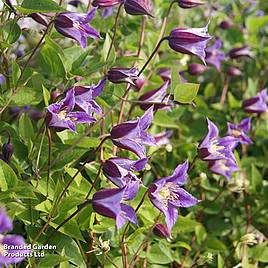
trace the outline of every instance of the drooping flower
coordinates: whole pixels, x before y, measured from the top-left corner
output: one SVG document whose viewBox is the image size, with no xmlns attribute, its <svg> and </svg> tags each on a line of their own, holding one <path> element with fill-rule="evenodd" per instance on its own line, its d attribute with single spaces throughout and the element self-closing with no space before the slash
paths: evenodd
<svg viewBox="0 0 268 268">
<path fill-rule="evenodd" d="M 198 153 L 200 158 L 205 161 L 224 159 L 232 157 L 232 149 L 236 143 L 236 138 L 229 136 L 221 138 L 219 136 L 219 131 L 217 127 L 213 122 L 208 119 L 207 118 L 208 128 L 208 133 L 204 139 L 201 142 L 198 147 Z"/>
<path fill-rule="evenodd" d="M 116 226 L 118 230 L 124 225 L 127 220 L 135 224 L 139 224 L 138 223 L 134 209 L 130 206 L 124 203 L 125 188 L 114 188 L 110 189 L 106 189 L 96 192 L 93 196 L 92 200 L 92 204 L 94 211 L 101 215 L 107 217 L 116 219 Z"/>
<path fill-rule="evenodd" d="M 100 106 L 96 103 L 94 99 L 99 96 L 102 92 L 104 88 L 106 83 L 106 79 L 100 80 L 97 85 L 87 86 L 76 86 L 72 89 L 74 89 L 75 103 L 75 108 L 86 113 L 91 116 L 92 116 L 93 111 L 100 115 L 102 114 L 102 111 Z"/>
<path fill-rule="evenodd" d="M 5 233 L 11 231 L 13 228 L 13 224 L 11 219 L 7 214 L 4 208 L 0 207 L 0 233 Z"/>
<path fill-rule="evenodd" d="M 146 158 L 146 150 L 145 145 L 155 146 L 155 142 L 154 138 L 148 133 L 146 131 L 151 124 L 153 117 L 153 106 L 151 106 L 144 114 L 142 117 L 135 120 L 130 121 L 117 125 L 112 129 L 111 134 L 111 139 L 114 144 L 120 148 L 125 149 L 131 151 L 136 154 L 140 158 Z"/>
<path fill-rule="evenodd" d="M 169 242 L 170 240 L 171 242 L 172 238 L 170 231 L 167 227 L 166 225 L 159 223 L 157 223 L 154 228 L 153 231 L 154 234 L 162 238 L 166 238 Z"/>
<path fill-rule="evenodd" d="M 177 0 L 179 7 L 186 9 L 193 8 L 204 4 L 204 2 L 197 0 Z"/>
<path fill-rule="evenodd" d="M 10 142 L 10 138 L 9 136 L 8 142 L 4 144 L 3 143 L 2 149 L 2 153 L 0 153 L 0 159 L 6 162 L 7 163 L 9 163 L 14 150 L 13 147 L 12 143 Z M 0 232 L 1 234 L 1 229 Z M 1 211 L 0 213 L 1 215 Z M 1 219 L 0 221 L 1 223 Z"/>
<path fill-rule="evenodd" d="M 242 57 L 252 57 L 252 53 L 250 51 L 248 46 L 244 46 L 242 47 L 234 48 L 229 51 L 229 54 L 230 58 L 234 59 Z"/>
<path fill-rule="evenodd" d="M 188 172 L 188 163 L 187 161 L 182 164 L 177 166 L 174 172 L 171 176 L 159 179 L 152 183 L 149 187 L 149 197 L 154 206 L 160 210 L 165 216 L 165 221 L 167 225 L 168 230 L 170 231 L 177 220 L 178 216 L 178 212 L 177 207 L 189 207 L 197 204 L 200 201 L 194 197 L 180 186 L 184 185 L 188 177 L 187 170 Z"/>
<path fill-rule="evenodd" d="M 173 131 L 169 130 L 168 131 L 164 131 L 159 133 L 154 136 L 155 141 L 157 146 L 161 146 L 166 145 L 171 143 L 169 138 L 173 135 Z"/>
<path fill-rule="evenodd" d="M 115 67 L 113 67 L 108 71 L 107 76 L 108 80 L 113 83 L 129 83 L 135 86 L 135 80 L 138 79 L 138 73 L 139 73 L 138 69 L 133 67 L 133 68 Z"/>
<path fill-rule="evenodd" d="M 103 171 L 105 176 L 117 186 L 120 188 L 125 188 L 125 200 L 129 200 L 133 199 L 136 195 L 138 191 L 141 184 L 141 180 L 132 172 L 139 171 L 145 168 L 147 160 L 146 158 L 142 159 L 136 161 L 125 158 L 114 157 L 114 158 L 107 159 L 103 165 Z"/>
<path fill-rule="evenodd" d="M 46 27 L 47 27 L 49 23 L 49 19 L 48 21 L 47 17 L 40 13 L 32 13 L 28 15 L 30 16 L 28 17 L 30 17 L 35 21 L 40 24 Z"/>
<path fill-rule="evenodd" d="M 235 67 L 232 66 L 227 69 L 227 74 L 232 77 L 239 76 L 243 75 L 242 74 L 242 72 L 240 71 L 241 70 Z"/>
<path fill-rule="evenodd" d="M 208 69 L 208 67 L 198 63 L 190 63 L 188 66 L 188 71 L 190 75 L 199 75 L 207 71 Z"/>
<path fill-rule="evenodd" d="M 55 27 L 58 32 L 65 36 L 69 38 L 74 39 L 79 42 L 84 49 L 87 45 L 87 37 L 90 37 L 94 39 L 99 38 L 100 38 L 100 34 L 92 27 L 88 24 L 94 17 L 96 12 L 96 9 L 92 9 L 88 14 L 84 14 L 73 12 L 63 12 L 58 14 L 55 20 Z"/>
<path fill-rule="evenodd" d="M 128 14 L 135 15 L 147 15 L 153 17 L 151 13 L 152 13 L 152 5 L 150 0 L 125 0 L 124 5 L 125 10 Z"/>
<path fill-rule="evenodd" d="M 243 104 L 244 111 L 250 113 L 255 113 L 260 114 L 268 111 L 267 100 L 267 89 L 265 88 L 259 92 L 257 96 L 251 98 L 244 101 Z"/>
<path fill-rule="evenodd" d="M 227 122 L 228 128 L 228 135 L 235 137 L 239 143 L 244 144 L 251 144 L 253 143 L 252 140 L 245 134 L 250 130 L 251 126 L 251 120 L 250 118 L 246 118 L 242 120 L 241 121 L 238 125 L 231 123 Z"/>
<path fill-rule="evenodd" d="M 118 5 L 122 3 L 122 0 L 93 0 L 92 6 L 93 5 L 95 7 L 104 8 L 108 7 L 112 7 L 116 5 Z"/>
<path fill-rule="evenodd" d="M 167 38 L 169 43 L 169 46 L 174 50 L 181 53 L 185 54 L 194 55 L 198 57 L 205 63 L 205 49 L 207 41 L 212 37 L 208 34 L 208 25 L 204 26 L 206 27 L 200 28 L 176 28 L 172 30 L 170 34 Z"/>
<path fill-rule="evenodd" d="M 48 112 L 47 117 L 47 123 L 49 127 L 56 129 L 56 131 L 61 131 L 65 129 L 69 129 L 74 132 L 76 131 L 76 127 L 75 129 L 76 124 L 83 123 L 91 123 L 96 121 L 93 117 L 82 111 L 73 111 L 73 110 L 75 106 L 75 100 L 74 89 L 70 89 L 72 90 L 67 91 L 66 96 L 64 99 L 57 103 L 52 104 L 47 107 Z"/>
<path fill-rule="evenodd" d="M 209 161 L 208 168 L 209 166 L 210 171 L 215 174 L 224 176 L 227 180 L 230 180 L 233 172 L 235 172 L 239 170 L 239 168 L 237 164 L 235 159 L 231 158 L 227 158 L 229 159 L 222 159 L 213 161 Z"/>
<path fill-rule="evenodd" d="M 170 107 L 171 105 L 166 97 L 167 93 L 167 90 L 169 86 L 169 82 L 167 80 L 160 88 L 153 90 L 151 90 L 145 93 L 141 96 L 140 96 L 138 100 L 143 102 L 145 103 L 140 103 L 139 105 L 142 110 L 145 110 L 149 109 L 153 104 L 154 106 L 154 110 L 162 109 Z"/>
<path fill-rule="evenodd" d="M 206 48 L 205 53 L 206 51 L 206 56 L 205 61 L 209 64 L 213 65 L 219 72 L 221 68 L 221 63 L 225 58 L 225 54 L 221 51 L 222 45 L 222 41 L 218 38 L 217 37 L 215 43 L 211 46 Z"/>
</svg>

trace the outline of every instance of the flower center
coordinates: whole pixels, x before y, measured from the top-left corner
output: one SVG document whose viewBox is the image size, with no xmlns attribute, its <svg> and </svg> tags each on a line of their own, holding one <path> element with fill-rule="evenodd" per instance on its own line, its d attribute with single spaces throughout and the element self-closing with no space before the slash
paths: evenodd
<svg viewBox="0 0 268 268">
<path fill-rule="evenodd" d="M 241 134 L 242 133 L 238 130 L 234 130 L 233 129 L 232 134 L 234 137 L 239 137 Z"/>
<path fill-rule="evenodd" d="M 224 156 L 223 154 L 218 151 L 223 150 L 226 148 L 223 146 L 218 145 L 218 141 L 217 140 L 213 140 L 215 141 L 212 141 L 209 149 L 210 153 L 215 153 L 220 156 Z"/>
<path fill-rule="evenodd" d="M 168 201 L 174 201 L 178 200 L 178 196 L 175 193 L 175 191 L 178 187 L 173 183 L 170 182 L 166 183 L 164 187 L 160 190 L 159 194 L 159 198 L 160 198 L 164 207 L 167 208 L 168 206 Z"/>
<path fill-rule="evenodd" d="M 225 171 L 229 171 L 230 169 L 226 164 L 227 161 L 223 159 L 224 160 L 218 160 L 219 165 L 221 170 Z"/>
<path fill-rule="evenodd" d="M 63 110 L 64 111 L 60 111 L 58 114 L 59 119 L 62 120 L 66 121 L 67 119 L 66 114 L 67 116 L 67 111 Z"/>
<path fill-rule="evenodd" d="M 79 23 L 81 22 L 76 21 L 74 22 L 73 23 L 73 27 L 79 30 L 84 31 L 84 30 L 81 24 Z"/>
</svg>

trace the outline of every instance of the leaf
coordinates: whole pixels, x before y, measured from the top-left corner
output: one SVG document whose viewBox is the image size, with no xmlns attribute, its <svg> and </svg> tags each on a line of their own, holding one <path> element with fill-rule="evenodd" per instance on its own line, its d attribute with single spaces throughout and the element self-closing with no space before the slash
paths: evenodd
<svg viewBox="0 0 268 268">
<path fill-rule="evenodd" d="M 193 101 L 197 94 L 199 89 L 200 84 L 188 83 L 182 83 L 178 85 L 177 85 L 174 92 L 174 100 L 181 103 L 190 103 Z"/>
<path fill-rule="evenodd" d="M 19 65 L 15 62 L 17 61 L 13 61 L 11 66 L 12 68 L 12 80 L 14 87 L 16 84 L 16 83 L 18 80 L 21 74 L 21 71 Z"/>
<path fill-rule="evenodd" d="M 30 105 L 35 105 L 41 102 L 42 100 L 42 92 L 39 91 L 33 88 L 26 87 L 22 87 L 13 97 L 12 99 L 14 104 L 18 106 L 22 106 L 32 104 Z"/>
<path fill-rule="evenodd" d="M 250 33 L 257 34 L 261 27 L 262 27 L 268 24 L 268 15 L 264 16 L 260 16 L 256 17 L 257 16 L 251 16 L 246 19 L 246 27 Z"/>
<path fill-rule="evenodd" d="M 21 34 L 21 30 L 18 24 L 16 19 L 12 20 L 7 21 L 3 27 L 4 37 L 6 42 L 10 44 L 15 43 L 19 38 Z"/>
<path fill-rule="evenodd" d="M 256 193 L 257 191 L 261 189 L 262 185 L 262 176 L 260 172 L 258 170 L 254 164 L 251 164 L 250 181 L 250 187 L 252 191 L 252 192 Z"/>
<path fill-rule="evenodd" d="M 58 4 L 51 0 L 38 0 L 40 1 L 34 0 L 24 0 L 21 6 L 22 7 L 16 7 L 20 12 L 28 14 L 28 13 L 39 12 L 46 13 L 53 12 L 57 12 L 64 11 L 64 9 L 58 5 Z"/>
<path fill-rule="evenodd" d="M 20 118 L 19 121 L 19 132 L 21 137 L 25 140 L 30 140 L 34 135 L 34 131 L 32 123 L 27 113 L 23 113 Z"/>
<path fill-rule="evenodd" d="M 154 244 L 151 248 L 151 249 L 147 255 L 148 260 L 150 263 L 165 264 L 171 263 L 173 260 L 171 252 L 171 249 L 170 249 L 165 245 L 162 243 L 158 243 L 160 244 Z"/>
<path fill-rule="evenodd" d="M 49 89 L 46 89 L 42 84 L 43 92 L 43 97 L 45 105 L 45 106 L 49 106 L 50 96 L 51 98 L 50 93 L 48 90 Z"/>
<path fill-rule="evenodd" d="M 17 184 L 17 177 L 15 173 L 11 167 L 6 163 L 2 160 L 0 158 L 0 189 L 3 191 L 9 190 L 7 189 L 13 187 Z"/>
<path fill-rule="evenodd" d="M 175 122 L 175 121 L 172 117 L 168 115 L 166 111 L 158 111 L 155 115 L 153 121 L 154 124 L 162 127 L 171 128 L 179 128 L 179 126 L 177 122 Z"/>
<path fill-rule="evenodd" d="M 225 244 L 218 239 L 214 237 L 208 237 L 208 239 L 206 241 L 206 247 L 211 250 L 214 251 L 218 252 L 225 251 L 226 251 L 227 248 L 226 248 Z"/>
<path fill-rule="evenodd" d="M 184 233 L 191 232 L 195 231 L 195 228 L 201 224 L 196 221 L 183 216 L 179 215 L 176 223 L 173 228 L 174 232 L 177 233 Z"/>
<path fill-rule="evenodd" d="M 41 259 L 38 265 L 39 268 L 49 268 L 54 267 L 61 263 L 61 262 L 68 261 L 69 259 L 65 257 L 59 255 L 53 254 L 46 254 L 46 256 L 42 258 Z"/>
<path fill-rule="evenodd" d="M 169 93 L 174 94 L 176 88 L 178 84 L 182 84 L 181 83 L 180 77 L 178 73 L 178 69 L 176 67 L 172 67 L 171 70 L 171 86 L 170 84 L 171 92 Z"/>
</svg>

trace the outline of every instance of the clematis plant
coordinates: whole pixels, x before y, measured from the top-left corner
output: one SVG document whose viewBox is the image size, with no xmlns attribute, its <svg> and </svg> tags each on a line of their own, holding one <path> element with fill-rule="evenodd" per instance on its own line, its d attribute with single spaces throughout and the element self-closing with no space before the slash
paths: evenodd
<svg viewBox="0 0 268 268">
<path fill-rule="evenodd" d="M 221 69 L 221 62 L 225 60 L 225 55 L 221 50 L 222 46 L 222 42 L 220 38 L 216 38 L 215 43 L 211 46 L 206 48 L 205 50 L 206 54 L 206 58 L 205 59 L 206 63 L 211 64 L 209 65 L 214 65 L 217 70 L 220 71 Z"/>
<path fill-rule="evenodd" d="M 150 0 L 125 0 L 124 5 L 125 10 L 128 14 L 135 15 L 149 15 L 147 16 L 153 17 L 152 14 L 152 4 Z"/>
<path fill-rule="evenodd" d="M 268 111 L 267 100 L 267 89 L 265 88 L 259 92 L 257 96 L 250 98 L 244 101 L 243 104 L 244 111 L 250 113 L 254 113 L 259 114 L 264 113 Z"/>
</svg>

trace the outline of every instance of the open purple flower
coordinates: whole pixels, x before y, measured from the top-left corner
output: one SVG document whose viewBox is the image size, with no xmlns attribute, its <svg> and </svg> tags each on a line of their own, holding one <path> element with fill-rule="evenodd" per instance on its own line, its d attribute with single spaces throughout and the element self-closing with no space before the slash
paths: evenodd
<svg viewBox="0 0 268 268">
<path fill-rule="evenodd" d="M 208 166 L 211 172 L 215 174 L 224 176 L 227 180 L 230 180 L 233 172 L 238 171 L 239 169 L 239 167 L 238 167 L 235 159 L 234 158 L 230 158 L 228 159 L 223 159 L 212 161 L 210 161 Z"/>
<path fill-rule="evenodd" d="M 217 70 L 220 71 L 221 67 L 221 63 L 225 58 L 225 54 L 220 50 L 222 47 L 222 41 L 218 38 L 217 37 L 215 43 L 211 46 L 206 48 L 205 53 L 206 51 L 206 56 L 205 61 L 209 64 L 214 65 Z"/>
<path fill-rule="evenodd" d="M 124 6 L 125 10 L 128 14 L 135 15 L 147 15 L 153 17 L 151 13 L 152 13 L 152 5 L 150 1 L 151 0 L 125 0 Z"/>
<path fill-rule="evenodd" d="M 246 118 L 242 120 L 241 121 L 238 125 L 231 123 L 228 122 L 228 135 L 232 136 L 236 138 L 237 138 L 237 142 L 239 142 L 242 144 L 250 144 L 254 143 L 252 141 L 245 133 L 249 131 L 251 127 L 251 120 L 250 118 Z"/>
<path fill-rule="evenodd" d="M 55 130 L 57 131 L 61 131 L 65 129 L 69 129 L 74 132 L 76 131 L 76 127 L 75 129 L 76 124 L 83 123 L 91 123 L 96 121 L 93 117 L 82 111 L 73 111 L 75 105 L 75 101 L 74 90 L 73 88 L 66 93 L 66 97 L 62 100 L 60 102 L 52 104 L 47 107 L 48 112 L 47 117 L 47 122 L 49 127 L 57 129 Z"/>
<path fill-rule="evenodd" d="M 72 12 L 63 12 L 58 14 L 55 20 L 55 27 L 58 32 L 67 37 L 70 38 L 74 39 L 79 42 L 84 49 L 87 45 L 87 37 L 90 37 L 94 39 L 99 38 L 100 38 L 100 34 L 94 28 L 87 24 L 94 18 L 96 11 L 96 9 L 92 9 L 88 14 L 84 14 Z"/>
<path fill-rule="evenodd" d="M 117 125 L 112 129 L 111 134 L 111 139 L 114 144 L 119 147 L 127 150 L 131 151 L 141 158 L 146 158 L 146 150 L 145 145 L 155 146 L 155 142 L 154 138 L 148 133 L 146 131 L 151 124 L 153 117 L 153 106 L 151 106 L 144 114 L 142 117 L 135 120 L 130 121 Z"/>
<path fill-rule="evenodd" d="M 5 209 L 0 207 L 0 233 L 3 233 L 11 231 L 13 228 L 13 224 L 11 219 L 7 214 L 5 210 Z"/>
<path fill-rule="evenodd" d="M 197 204 L 200 201 L 194 197 L 181 187 L 180 186 L 184 185 L 188 177 L 187 170 L 188 172 L 188 163 L 187 161 L 182 164 L 177 166 L 174 172 L 171 176 L 159 179 L 152 183 L 149 187 L 149 197 L 154 206 L 160 210 L 165 216 L 165 220 L 169 231 L 170 231 L 177 220 L 178 216 L 178 212 L 177 207 L 189 207 Z"/>
<path fill-rule="evenodd" d="M 205 49 L 207 41 L 212 37 L 208 34 L 208 25 L 204 26 L 206 27 L 200 28 L 176 28 L 172 30 L 170 34 L 167 38 L 169 43 L 169 46 L 174 50 L 181 53 L 185 54 L 194 55 L 198 57 L 205 63 Z"/>
<path fill-rule="evenodd" d="M 267 100 L 267 90 L 266 88 L 260 91 L 257 96 L 251 98 L 244 101 L 243 104 L 244 111 L 250 113 L 255 113 L 260 114 L 268 111 Z"/>
<path fill-rule="evenodd" d="M 124 225 L 127 220 L 135 224 L 139 224 L 138 223 L 134 209 L 130 206 L 124 203 L 123 204 L 125 193 L 125 188 L 115 188 L 111 189 L 106 189 L 96 192 L 93 196 L 92 200 L 92 204 L 94 211 L 101 215 L 107 217 L 116 219 L 116 226 L 118 230 Z"/>
<path fill-rule="evenodd" d="M 135 80 L 138 79 L 138 73 L 139 73 L 138 69 L 133 67 L 133 68 L 115 67 L 113 67 L 108 71 L 107 76 L 108 80 L 113 83 L 129 83 L 135 86 Z"/>
<path fill-rule="evenodd" d="M 172 105 L 168 103 L 168 99 L 166 98 L 167 92 L 167 88 L 169 87 L 169 83 L 167 80 L 160 88 L 153 90 L 147 92 L 142 95 L 139 99 L 139 101 L 143 101 L 145 103 L 142 103 L 139 105 L 142 110 L 146 110 L 150 108 L 153 104 L 154 106 L 154 110 L 169 108 Z"/>
<path fill-rule="evenodd" d="M 75 103 L 75 108 L 86 113 L 91 116 L 93 112 L 97 113 L 97 114 L 101 115 L 102 113 L 101 107 L 96 103 L 94 99 L 99 96 L 102 92 L 104 88 L 106 83 L 106 79 L 100 80 L 97 85 L 87 86 L 76 86 L 72 89 L 74 89 Z"/>
<path fill-rule="evenodd" d="M 223 159 L 229 158 L 232 154 L 232 149 L 236 143 L 236 138 L 229 136 L 222 138 L 219 137 L 219 131 L 217 127 L 213 122 L 208 119 L 207 118 L 208 126 L 208 133 L 206 136 L 199 145 L 198 148 L 198 152 L 199 156 L 202 160 L 207 161 Z"/>
<path fill-rule="evenodd" d="M 135 161 L 128 159 L 124 158 L 115 157 L 113 158 L 107 159 L 103 165 L 103 171 L 106 177 L 116 185 L 120 188 L 125 188 L 125 200 L 131 200 L 135 197 L 138 192 L 141 182 L 141 180 L 132 172 L 139 171 L 145 168 L 147 160 L 146 158 Z"/>
</svg>

